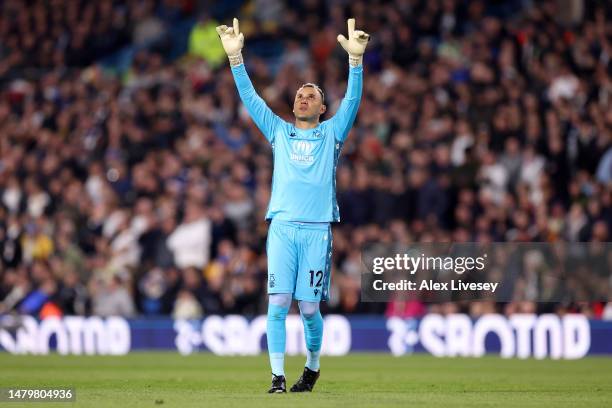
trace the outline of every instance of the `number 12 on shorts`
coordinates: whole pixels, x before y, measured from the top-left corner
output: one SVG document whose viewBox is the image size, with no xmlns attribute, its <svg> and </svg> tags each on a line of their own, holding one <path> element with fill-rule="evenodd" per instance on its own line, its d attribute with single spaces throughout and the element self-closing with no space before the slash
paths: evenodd
<svg viewBox="0 0 612 408">
<path fill-rule="evenodd" d="M 317 271 L 310 270 L 310 287 L 321 287 L 322 283 L 323 273 L 321 270 Z M 316 284 L 314 283 L 316 278 L 317 279 Z"/>
</svg>

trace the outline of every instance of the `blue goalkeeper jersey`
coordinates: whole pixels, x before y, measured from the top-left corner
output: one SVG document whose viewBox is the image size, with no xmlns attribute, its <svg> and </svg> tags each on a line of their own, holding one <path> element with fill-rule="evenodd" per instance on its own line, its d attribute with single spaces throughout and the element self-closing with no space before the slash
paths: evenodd
<svg viewBox="0 0 612 408">
<path fill-rule="evenodd" d="M 256 92 L 243 64 L 231 68 L 241 98 L 252 119 L 272 146 L 274 164 L 271 197 L 265 219 L 276 219 L 288 221 L 317 222 L 340 222 L 339 210 L 336 198 L 336 169 L 340 153 L 344 142 L 355 119 L 361 99 L 363 71 L 362 66 L 350 67 L 347 91 L 336 114 L 313 129 L 299 129 L 275 115 Z"/>
</svg>

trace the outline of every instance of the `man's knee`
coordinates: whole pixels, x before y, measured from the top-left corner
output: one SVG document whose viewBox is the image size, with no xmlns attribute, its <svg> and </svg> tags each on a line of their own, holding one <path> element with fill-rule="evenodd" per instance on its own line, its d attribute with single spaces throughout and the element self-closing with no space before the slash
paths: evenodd
<svg viewBox="0 0 612 408">
<path fill-rule="evenodd" d="M 285 320 L 289 310 L 291 304 L 292 298 L 292 294 L 272 294 L 269 296 L 268 315 L 268 320 Z"/>
<path fill-rule="evenodd" d="M 304 318 L 311 318 L 316 315 L 319 311 L 319 302 L 315 302 L 299 301 L 299 308 L 301 313 Z"/>
</svg>

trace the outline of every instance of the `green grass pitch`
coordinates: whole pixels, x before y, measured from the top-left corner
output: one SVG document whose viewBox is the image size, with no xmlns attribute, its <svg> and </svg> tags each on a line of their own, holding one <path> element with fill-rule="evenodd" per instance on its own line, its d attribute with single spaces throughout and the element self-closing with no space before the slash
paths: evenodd
<svg viewBox="0 0 612 408">
<path fill-rule="evenodd" d="M 0 402 L 0 406 L 53 407 L 65 406 L 86 407 L 272 407 L 419 407 L 612 407 L 612 358 L 588 358 L 576 361 L 528 360 L 505 360 L 498 357 L 440 359 L 424 355 L 398 357 L 382 354 L 353 354 L 343 357 L 323 357 L 321 377 L 313 393 L 272 395 L 266 394 L 270 379 L 267 356 L 249 357 L 220 357 L 205 353 L 183 356 L 173 353 L 141 353 L 124 356 L 15 356 L 0 352 L 0 387 L 75 387 L 77 401 L 73 403 L 10 403 Z M 287 364 L 288 387 L 296 380 L 303 366 L 304 357 L 288 357 Z"/>
</svg>

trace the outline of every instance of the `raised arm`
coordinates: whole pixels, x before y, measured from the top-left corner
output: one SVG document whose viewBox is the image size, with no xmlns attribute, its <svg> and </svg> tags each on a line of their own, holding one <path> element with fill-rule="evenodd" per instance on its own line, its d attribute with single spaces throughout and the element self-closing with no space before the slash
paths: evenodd
<svg viewBox="0 0 612 408">
<path fill-rule="evenodd" d="M 233 18 L 233 27 L 228 27 L 225 25 L 218 26 L 216 29 L 222 42 L 224 49 L 229 59 L 232 72 L 240 97 L 251 117 L 268 141 L 272 143 L 277 126 L 282 122 L 282 119 L 272 112 L 255 90 L 245 68 L 241 52 L 244 42 L 244 36 L 239 30 L 239 24 L 238 19 Z"/>
<path fill-rule="evenodd" d="M 363 69 L 362 62 L 365 49 L 369 40 L 369 35 L 363 31 L 355 30 L 355 19 L 349 19 L 347 23 L 348 27 L 348 39 L 341 35 L 337 38 L 342 47 L 346 50 L 349 55 L 349 74 L 346 93 L 337 112 L 331 120 L 337 140 L 344 141 L 348 135 L 349 131 L 353 124 L 358 110 L 361 98 L 363 85 Z"/>
</svg>

